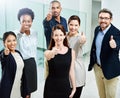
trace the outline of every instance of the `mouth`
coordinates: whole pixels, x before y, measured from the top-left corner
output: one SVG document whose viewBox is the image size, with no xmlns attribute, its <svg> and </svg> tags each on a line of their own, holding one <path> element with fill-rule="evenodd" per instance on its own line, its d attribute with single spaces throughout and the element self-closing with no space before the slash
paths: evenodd
<svg viewBox="0 0 120 98">
<path fill-rule="evenodd" d="M 10 48 L 15 48 L 15 46 L 11 46 Z"/>
</svg>

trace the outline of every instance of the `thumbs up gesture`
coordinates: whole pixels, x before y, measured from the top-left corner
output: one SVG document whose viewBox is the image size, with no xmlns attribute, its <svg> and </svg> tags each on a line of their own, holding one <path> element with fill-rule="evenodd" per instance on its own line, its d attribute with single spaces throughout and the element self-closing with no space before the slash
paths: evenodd
<svg viewBox="0 0 120 98">
<path fill-rule="evenodd" d="M 82 32 L 81 31 L 80 43 L 80 44 L 84 44 L 86 41 L 86 37 L 84 33 Z"/>
<path fill-rule="evenodd" d="M 10 51 L 7 46 L 5 43 L 5 45 L 4 54 L 7 55 L 9 55 Z"/>
<path fill-rule="evenodd" d="M 61 49 L 54 47 L 52 49 L 53 54 L 56 55 L 57 55 L 59 50 Z"/>
<path fill-rule="evenodd" d="M 46 20 L 49 21 L 52 19 L 52 12 L 50 10 L 47 15 Z"/>
<path fill-rule="evenodd" d="M 116 46 L 117 46 L 115 41 L 113 37 L 113 35 L 111 35 L 109 43 L 111 48 L 116 48 Z"/>
</svg>

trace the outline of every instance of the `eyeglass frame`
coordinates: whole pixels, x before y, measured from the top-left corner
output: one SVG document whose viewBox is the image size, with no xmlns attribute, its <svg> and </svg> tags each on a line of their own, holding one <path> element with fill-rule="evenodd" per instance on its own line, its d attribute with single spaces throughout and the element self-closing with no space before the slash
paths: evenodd
<svg viewBox="0 0 120 98">
<path fill-rule="evenodd" d="M 112 18 L 104 17 L 97 17 L 101 20 L 104 20 L 102 19 L 107 20 L 111 19 Z"/>
</svg>

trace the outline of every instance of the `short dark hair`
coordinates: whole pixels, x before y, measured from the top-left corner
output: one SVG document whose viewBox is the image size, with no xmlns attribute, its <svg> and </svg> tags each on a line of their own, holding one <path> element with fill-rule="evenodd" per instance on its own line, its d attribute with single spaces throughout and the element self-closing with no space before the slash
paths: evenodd
<svg viewBox="0 0 120 98">
<path fill-rule="evenodd" d="M 55 2 L 60 4 L 61 7 L 61 4 L 58 0 L 54 0 L 49 3 L 51 4 L 55 3 Z"/>
<path fill-rule="evenodd" d="M 98 14 L 99 15 L 101 13 L 108 13 L 110 16 L 111 19 L 113 16 L 112 12 L 108 9 L 106 8 L 104 8 L 100 10 Z"/>
<path fill-rule="evenodd" d="M 23 8 L 19 10 L 18 15 L 19 16 L 17 16 L 19 21 L 20 21 L 20 17 L 23 15 L 30 15 L 33 21 L 34 17 L 34 13 L 31 9 L 27 8 Z"/>
<path fill-rule="evenodd" d="M 5 41 L 9 35 L 13 35 L 17 40 L 16 34 L 14 32 L 10 31 L 6 32 L 3 34 L 3 42 L 5 42 Z"/>
</svg>

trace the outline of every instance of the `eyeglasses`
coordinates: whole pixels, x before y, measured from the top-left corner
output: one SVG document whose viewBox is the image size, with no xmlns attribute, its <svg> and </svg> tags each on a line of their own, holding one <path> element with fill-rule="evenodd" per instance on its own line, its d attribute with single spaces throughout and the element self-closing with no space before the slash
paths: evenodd
<svg viewBox="0 0 120 98">
<path fill-rule="evenodd" d="M 112 18 L 104 17 L 99 17 L 99 20 L 108 20 Z"/>
</svg>

